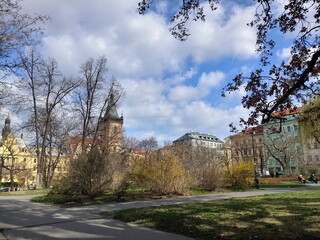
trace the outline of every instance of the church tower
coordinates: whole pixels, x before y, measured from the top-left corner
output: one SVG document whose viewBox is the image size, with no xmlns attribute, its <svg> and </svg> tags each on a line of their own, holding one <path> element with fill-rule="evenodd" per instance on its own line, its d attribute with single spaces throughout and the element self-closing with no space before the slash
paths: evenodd
<svg viewBox="0 0 320 240">
<path fill-rule="evenodd" d="M 113 151 L 118 152 L 122 150 L 123 136 L 122 129 L 123 131 L 123 116 L 119 117 L 116 106 L 116 102 L 115 102 L 113 93 L 111 93 L 110 100 L 107 107 L 104 117 L 100 119 L 99 134 L 99 139 L 101 143 L 102 146 L 106 149 Z"/>
<path fill-rule="evenodd" d="M 11 130 L 10 125 L 11 121 L 9 117 L 9 115 L 5 120 L 5 125 L 3 129 L 2 130 L 2 141 L 5 141 L 11 132 Z"/>
</svg>

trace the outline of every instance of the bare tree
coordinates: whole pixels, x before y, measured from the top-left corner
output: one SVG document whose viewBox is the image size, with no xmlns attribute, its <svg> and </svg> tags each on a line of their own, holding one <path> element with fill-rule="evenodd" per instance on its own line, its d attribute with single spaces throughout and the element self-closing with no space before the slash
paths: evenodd
<svg viewBox="0 0 320 240">
<path fill-rule="evenodd" d="M 19 55 L 27 48 L 31 46 L 35 46 L 40 40 L 39 36 L 42 32 L 42 28 L 41 25 L 47 21 L 49 17 L 38 15 L 34 15 L 32 16 L 26 13 L 23 13 L 19 1 L 11 0 L 1 0 L 0 3 L 0 66 L 1 74 L 4 74 L 4 76 L 0 76 L 0 79 L 12 71 L 16 71 L 20 66 L 20 60 Z"/>
<path fill-rule="evenodd" d="M 244 88 L 246 92 L 242 99 L 242 103 L 245 108 L 253 109 L 248 119 L 241 119 L 240 122 L 246 125 L 253 125 L 258 124 L 258 118 L 261 117 L 262 123 L 267 122 L 272 118 L 272 113 L 276 111 L 280 111 L 293 108 L 297 100 L 304 101 L 310 96 L 318 95 L 320 83 L 319 78 L 320 66 L 319 62 L 320 54 L 320 39 L 318 34 L 320 27 L 320 2 L 316 0 L 295 1 L 291 0 L 280 4 L 276 1 L 268 0 L 253 0 L 251 4 L 257 7 L 251 22 L 248 25 L 255 28 L 257 33 L 256 48 L 257 52 L 260 53 L 260 63 L 261 67 L 251 72 L 250 76 L 244 76 L 243 73 L 238 74 L 225 88 L 222 95 Z M 186 40 L 190 34 L 185 24 L 190 20 L 196 20 L 205 21 L 204 7 L 206 2 L 212 11 L 216 10 L 220 1 L 216 0 L 183 0 L 173 4 L 178 6 L 178 12 L 171 18 L 173 26 L 170 30 L 174 37 L 182 41 Z M 296 36 L 292 41 L 291 48 L 291 56 L 288 62 L 281 62 L 278 66 L 271 62 L 271 57 L 274 53 L 277 42 L 274 38 L 275 33 L 281 35 L 292 33 Z M 140 14 L 144 14 L 151 6 L 152 0 L 140 0 L 138 9 Z M 232 129 L 235 130 L 232 124 Z"/>
<path fill-rule="evenodd" d="M 141 150 L 144 150 L 149 153 L 158 149 L 158 143 L 157 139 L 153 136 L 150 137 L 142 140 L 141 140 L 138 145 Z"/>
<path fill-rule="evenodd" d="M 278 134 L 275 135 L 277 136 L 272 136 L 272 134 L 267 135 L 266 144 L 265 142 L 266 154 L 266 158 L 270 160 L 269 161 L 273 159 L 278 163 L 279 163 L 283 170 L 285 174 L 289 175 L 287 176 L 292 176 L 292 174 L 291 165 L 296 164 L 299 162 L 300 154 L 300 146 L 295 137 L 286 136 L 282 133 Z"/>
<path fill-rule="evenodd" d="M 199 145 L 200 146 L 191 146 L 191 144 L 185 143 L 174 144 L 173 150 L 179 157 L 183 166 L 189 173 L 193 175 L 199 184 L 203 184 L 209 177 L 211 178 L 210 182 L 212 183 L 213 179 L 217 180 L 217 185 L 221 181 L 221 176 L 218 176 L 218 173 L 221 173 L 221 169 L 223 168 L 224 164 L 224 157 L 225 159 L 224 153 L 222 150 L 211 148 Z M 216 177 L 212 175 L 217 174 Z"/>
<path fill-rule="evenodd" d="M 103 56 L 95 60 L 91 58 L 81 65 L 80 70 L 81 78 L 81 85 L 76 94 L 76 98 L 74 102 L 74 107 L 79 115 L 80 123 L 80 142 L 81 152 L 73 156 L 70 163 L 68 174 L 70 186 L 69 192 L 76 194 L 84 194 L 93 198 L 102 194 L 108 189 L 113 181 L 117 181 L 116 177 L 119 176 L 120 169 L 125 166 L 126 156 L 121 153 L 120 149 L 116 148 L 117 144 L 122 141 L 122 133 L 122 118 L 116 119 L 120 121 L 121 127 L 111 126 L 108 121 L 114 121 L 117 114 L 115 107 L 119 102 L 124 93 L 120 85 L 114 77 L 108 81 L 106 77 L 107 67 L 107 59 Z"/>
<path fill-rule="evenodd" d="M 124 135 L 123 140 L 123 148 L 128 150 L 137 149 L 139 148 L 139 143 L 141 142 L 137 139 L 136 138 Z"/>
<path fill-rule="evenodd" d="M 21 100 L 29 101 L 29 109 L 24 109 L 31 113 L 29 120 L 29 129 L 35 133 L 35 152 L 37 156 L 37 172 L 38 176 L 37 183 L 38 187 L 48 187 L 50 177 L 47 175 L 48 171 L 47 156 L 49 149 L 52 145 L 53 133 L 57 131 L 52 129 L 59 126 L 54 126 L 54 120 L 55 116 L 59 116 L 59 112 L 61 112 L 68 96 L 79 86 L 79 82 L 72 78 L 66 78 L 59 72 L 57 62 L 53 59 L 43 60 L 33 50 L 27 55 L 22 55 L 21 57 L 24 71 L 20 74 L 24 77 L 19 81 L 19 86 L 23 95 Z"/>
<path fill-rule="evenodd" d="M 81 82 L 80 90 L 76 93 L 77 97 L 75 101 L 75 107 L 80 115 L 81 123 L 81 129 L 82 147 L 83 147 L 87 138 L 92 138 L 94 143 L 97 141 L 100 122 L 104 114 L 109 111 L 111 107 L 119 102 L 124 93 L 119 83 L 114 78 L 109 82 L 106 77 L 107 67 L 107 59 L 103 56 L 102 56 L 95 60 L 91 58 L 80 66 Z M 112 99 L 112 105 L 111 102 L 111 97 Z"/>
</svg>

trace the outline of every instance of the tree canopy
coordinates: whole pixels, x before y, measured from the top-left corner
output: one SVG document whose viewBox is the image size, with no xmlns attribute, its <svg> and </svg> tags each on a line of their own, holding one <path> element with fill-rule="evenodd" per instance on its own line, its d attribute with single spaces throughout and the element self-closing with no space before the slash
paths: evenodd
<svg viewBox="0 0 320 240">
<path fill-rule="evenodd" d="M 273 112 L 295 107 L 299 103 L 303 103 L 311 96 L 319 95 L 319 72 L 320 66 L 319 61 L 320 53 L 319 42 L 320 40 L 318 35 L 320 27 L 320 2 L 317 0 L 288 0 L 283 3 L 272 0 L 247 0 L 256 6 L 256 10 L 251 22 L 247 24 L 256 29 L 257 36 L 256 41 L 256 49 L 260 56 L 260 66 L 252 72 L 248 77 L 241 73 L 234 77 L 223 90 L 222 96 L 240 89 L 244 88 L 246 92 L 242 99 L 242 103 L 244 107 L 251 110 L 250 116 L 246 119 L 241 119 L 240 122 L 246 125 L 258 124 L 258 119 L 262 119 L 262 123 L 270 120 Z M 173 36 L 181 41 L 185 41 L 191 33 L 186 26 L 186 23 L 191 20 L 200 21 L 205 21 L 206 17 L 204 12 L 204 8 L 207 4 L 214 12 L 219 6 L 219 0 L 183 0 L 178 2 L 179 6 L 179 10 L 171 18 L 173 25 L 170 30 Z M 274 31 L 278 31 L 283 35 L 290 33 L 295 36 L 292 41 L 290 51 L 291 59 L 287 62 L 284 61 L 277 65 L 272 63 L 271 58 L 275 51 L 275 47 L 277 43 L 273 36 Z M 143 0 L 139 2 L 138 10 L 140 14 L 144 14 L 151 6 L 154 0 Z"/>
</svg>

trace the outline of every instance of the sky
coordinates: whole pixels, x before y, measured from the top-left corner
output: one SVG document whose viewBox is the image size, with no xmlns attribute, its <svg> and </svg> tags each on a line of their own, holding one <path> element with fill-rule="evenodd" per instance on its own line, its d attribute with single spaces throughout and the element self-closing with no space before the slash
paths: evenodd
<svg viewBox="0 0 320 240">
<path fill-rule="evenodd" d="M 105 55 L 108 60 L 108 78 L 114 77 L 120 82 L 126 93 L 125 97 L 118 109 L 119 114 L 123 113 L 125 132 L 127 136 L 143 139 L 154 135 L 160 143 L 164 141 L 173 141 L 188 132 L 195 131 L 216 135 L 222 140 L 230 134 L 228 125 L 232 122 L 237 123 L 240 117 L 246 117 L 249 111 L 241 106 L 241 98 L 244 93 L 244 89 L 221 98 L 221 90 L 237 73 L 247 74 L 257 66 L 259 57 L 255 51 L 255 43 L 256 39 L 255 30 L 247 25 L 252 19 L 256 7 L 239 1 L 226 1 L 214 12 L 207 12 L 207 22 L 190 22 L 188 25 L 191 35 L 186 42 L 181 42 L 175 39 L 169 31 L 170 24 L 168 12 L 173 13 L 177 10 L 170 1 L 155 0 L 152 10 L 143 16 L 137 13 L 138 0 L 27 0 L 21 2 L 23 9 L 31 14 L 35 13 L 49 15 L 51 20 L 46 23 L 41 49 L 43 56 L 55 58 L 62 73 L 69 76 L 79 73 L 79 65 L 91 57 L 95 58 Z M 284 38 L 280 43 L 275 56 L 279 61 L 288 58 L 290 44 Z"/>
</svg>

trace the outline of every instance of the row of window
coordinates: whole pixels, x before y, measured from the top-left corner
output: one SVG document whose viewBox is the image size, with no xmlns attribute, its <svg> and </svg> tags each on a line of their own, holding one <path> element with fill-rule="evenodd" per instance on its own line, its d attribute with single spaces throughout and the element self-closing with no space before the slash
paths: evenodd
<svg viewBox="0 0 320 240">
<path fill-rule="evenodd" d="M 309 144 L 311 143 L 307 144 L 307 148 L 309 149 L 313 149 L 311 148 L 316 149 L 320 148 L 320 145 L 316 142 L 312 143 L 314 144 Z"/>
<path fill-rule="evenodd" d="M 310 162 L 315 161 L 320 162 L 320 158 L 319 155 L 313 155 L 315 156 L 309 155 L 308 156 L 308 161 Z"/>
<path fill-rule="evenodd" d="M 291 125 L 287 126 L 283 126 L 282 128 L 282 132 L 287 132 L 298 131 L 298 126 L 297 125 L 289 126 Z"/>
<path fill-rule="evenodd" d="M 202 139 L 213 140 L 219 140 L 216 138 L 209 137 L 203 136 L 199 136 L 200 139 L 204 138 Z"/>
</svg>

